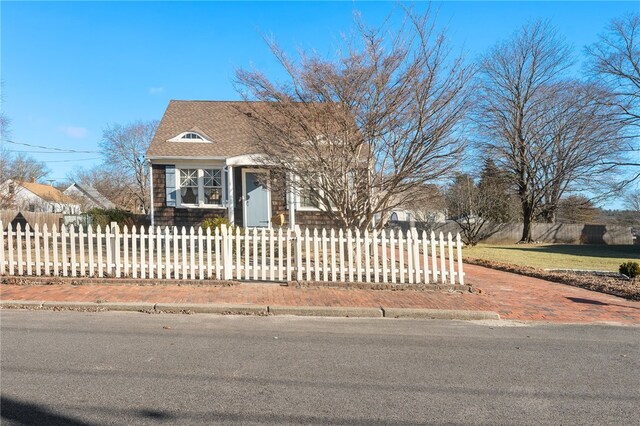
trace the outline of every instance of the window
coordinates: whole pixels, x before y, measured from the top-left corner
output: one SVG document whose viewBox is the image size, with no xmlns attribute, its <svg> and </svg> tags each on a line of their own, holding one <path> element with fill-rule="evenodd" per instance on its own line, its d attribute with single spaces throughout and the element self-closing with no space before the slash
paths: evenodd
<svg viewBox="0 0 640 426">
<path fill-rule="evenodd" d="M 219 205 L 222 204 L 222 171 L 219 169 L 204 169 L 203 172 L 204 204 L 215 204 Z"/>
<path fill-rule="evenodd" d="M 211 143 L 211 141 L 207 139 L 204 135 L 194 131 L 187 131 L 180 134 L 166 141 L 171 142 L 183 142 L 204 143 Z"/>
<path fill-rule="evenodd" d="M 203 139 L 199 134 L 191 132 L 188 132 L 183 135 L 181 139 L 190 140 L 203 140 Z"/>
<path fill-rule="evenodd" d="M 312 188 L 307 188 L 300 191 L 299 198 L 299 207 L 303 209 L 319 209 L 320 203 L 319 196 L 317 190 L 311 189 Z"/>
<path fill-rule="evenodd" d="M 224 174 L 222 169 L 216 168 L 184 168 L 179 170 L 179 187 L 180 205 L 187 206 L 198 206 L 202 207 L 209 206 L 221 206 L 224 202 Z"/>
<path fill-rule="evenodd" d="M 181 202 L 184 204 L 197 204 L 198 198 L 198 169 L 180 169 L 180 188 Z"/>
</svg>

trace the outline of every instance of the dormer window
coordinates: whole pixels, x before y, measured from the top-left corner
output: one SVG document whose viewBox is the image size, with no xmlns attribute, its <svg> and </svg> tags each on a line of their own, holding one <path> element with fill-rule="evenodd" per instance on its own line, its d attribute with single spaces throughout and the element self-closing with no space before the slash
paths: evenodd
<svg viewBox="0 0 640 426">
<path fill-rule="evenodd" d="M 211 143 L 211 140 L 207 139 L 203 134 L 193 131 L 188 131 L 180 134 L 168 140 L 168 142 L 182 142 L 203 143 Z"/>
<path fill-rule="evenodd" d="M 199 134 L 192 132 L 188 132 L 183 135 L 181 139 L 186 140 L 203 140 L 203 139 Z"/>
</svg>

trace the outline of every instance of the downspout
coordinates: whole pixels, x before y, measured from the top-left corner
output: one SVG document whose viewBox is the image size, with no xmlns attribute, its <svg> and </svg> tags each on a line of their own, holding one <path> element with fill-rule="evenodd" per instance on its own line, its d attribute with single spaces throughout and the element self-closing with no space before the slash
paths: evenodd
<svg viewBox="0 0 640 426">
<path fill-rule="evenodd" d="M 150 160 L 146 160 L 149 168 L 149 179 L 150 201 L 150 217 L 151 227 L 154 227 L 155 223 L 154 212 L 154 204 L 153 183 L 153 172 L 152 165 Z"/>
</svg>

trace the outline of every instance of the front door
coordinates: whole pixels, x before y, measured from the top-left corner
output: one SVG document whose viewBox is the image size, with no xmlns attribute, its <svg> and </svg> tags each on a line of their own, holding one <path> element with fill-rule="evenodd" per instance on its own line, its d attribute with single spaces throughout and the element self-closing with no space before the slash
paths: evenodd
<svg viewBox="0 0 640 426">
<path fill-rule="evenodd" d="M 244 179 L 243 178 L 244 200 L 244 219 L 245 227 L 269 227 L 270 211 L 270 197 L 269 190 L 266 183 L 267 173 L 262 171 L 243 171 Z"/>
</svg>

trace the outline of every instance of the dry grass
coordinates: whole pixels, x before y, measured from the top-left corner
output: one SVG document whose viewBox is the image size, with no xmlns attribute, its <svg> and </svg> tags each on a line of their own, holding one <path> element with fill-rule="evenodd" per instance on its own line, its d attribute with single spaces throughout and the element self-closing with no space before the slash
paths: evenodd
<svg viewBox="0 0 640 426">
<path fill-rule="evenodd" d="M 474 247 L 465 247 L 463 251 L 463 258 L 473 258 L 522 266 L 545 269 L 574 269 L 608 271 L 613 271 L 617 272 L 620 264 L 627 261 L 640 261 L 640 246 L 620 245 L 564 245 L 560 244 L 502 245 L 492 245 L 480 244 Z"/>
</svg>

